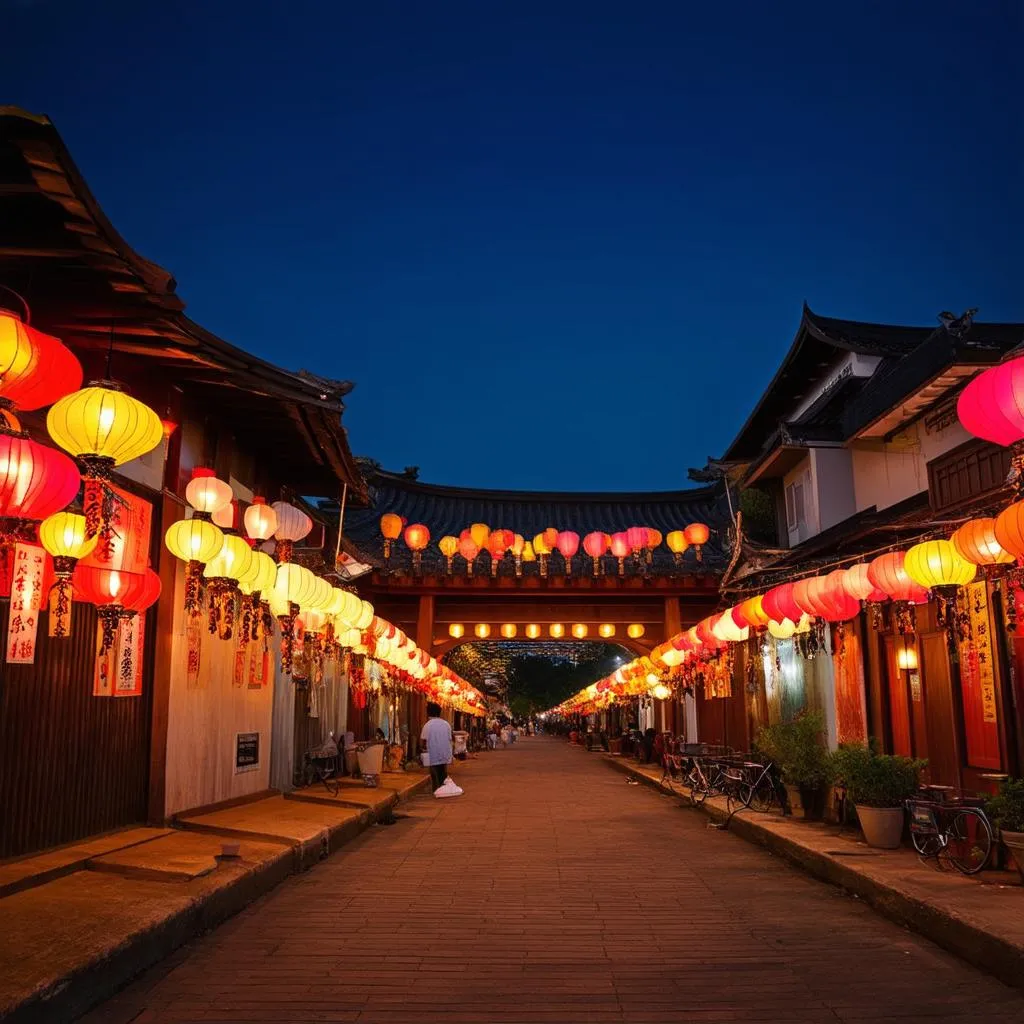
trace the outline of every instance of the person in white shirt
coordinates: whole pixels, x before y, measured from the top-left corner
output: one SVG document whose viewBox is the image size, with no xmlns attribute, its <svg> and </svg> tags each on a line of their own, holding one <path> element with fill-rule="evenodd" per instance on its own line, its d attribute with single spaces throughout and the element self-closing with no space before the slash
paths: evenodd
<svg viewBox="0 0 1024 1024">
<path fill-rule="evenodd" d="M 446 781 L 448 766 L 452 760 L 452 732 L 450 724 L 441 717 L 441 707 L 436 703 L 431 702 L 426 705 L 428 718 L 421 733 L 421 749 L 427 753 L 432 786 L 432 791 L 436 791 Z"/>
</svg>

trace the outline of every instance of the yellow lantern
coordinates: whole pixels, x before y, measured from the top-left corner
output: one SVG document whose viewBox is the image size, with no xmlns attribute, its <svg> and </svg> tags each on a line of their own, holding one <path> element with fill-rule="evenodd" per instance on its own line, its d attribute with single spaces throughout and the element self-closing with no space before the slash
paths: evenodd
<svg viewBox="0 0 1024 1024">
<path fill-rule="evenodd" d="M 588 634 L 588 625 L 581 623 L 577 623 L 572 626 L 572 633 L 573 637 L 580 640 L 585 639 Z"/>
<path fill-rule="evenodd" d="M 501 626 L 500 631 L 501 635 L 506 639 L 512 639 L 516 637 L 517 633 L 517 628 L 516 624 L 510 623 L 506 623 Z"/>
<path fill-rule="evenodd" d="M 788 640 L 796 633 L 796 624 L 790 618 L 785 618 L 780 622 L 770 619 L 767 624 L 767 628 L 769 632 L 774 638 L 782 640 Z"/>
<path fill-rule="evenodd" d="M 212 523 L 200 518 L 192 518 L 179 521 L 171 525 L 165 533 L 165 545 L 172 554 L 186 563 L 185 594 L 185 609 L 191 613 L 198 611 L 200 604 L 200 591 L 203 567 L 220 552 L 224 542 L 224 533 Z"/>
<path fill-rule="evenodd" d="M 384 556 L 386 561 L 390 557 L 392 544 L 401 534 L 403 526 L 401 517 L 393 513 L 385 513 L 380 520 L 380 529 L 381 533 L 384 538 Z"/>
<path fill-rule="evenodd" d="M 245 540 L 236 534 L 226 534 L 220 552 L 206 564 L 203 575 L 209 582 L 210 614 L 210 632 L 215 633 L 222 639 L 232 639 L 234 625 L 234 600 L 240 579 L 250 577 L 254 563 L 253 552 Z"/>
<path fill-rule="evenodd" d="M 458 550 L 459 543 L 458 538 L 450 535 L 446 535 L 439 540 L 438 546 L 442 554 L 445 557 L 448 576 L 452 574 L 453 559 Z"/>
<path fill-rule="evenodd" d="M 657 682 L 650 690 L 650 695 L 658 700 L 667 700 L 671 695 L 671 689 L 663 683 Z"/>
<path fill-rule="evenodd" d="M 474 629 L 474 632 L 477 637 L 481 639 L 485 639 L 489 637 L 491 632 L 490 625 L 485 623 L 477 623 Z"/>
<path fill-rule="evenodd" d="M 634 623 L 627 626 L 627 636 L 632 639 L 638 639 L 643 637 L 645 633 L 645 628 L 644 624 Z"/>
<path fill-rule="evenodd" d="M 614 637 L 616 632 L 615 624 L 605 623 L 599 626 L 598 632 L 601 637 L 607 639 Z"/>
<path fill-rule="evenodd" d="M 536 559 L 534 548 L 531 542 L 528 541 L 524 543 L 522 554 L 522 560 L 525 562 L 534 562 Z"/>
<path fill-rule="evenodd" d="M 976 573 L 976 566 L 961 555 L 954 544 L 946 540 L 931 540 L 913 546 L 907 551 L 904 563 L 904 570 L 914 582 L 929 590 L 936 590 L 946 587 L 957 587 L 972 582 Z"/>
<path fill-rule="evenodd" d="M 84 501 L 88 537 L 94 536 L 102 529 L 107 529 L 113 509 L 113 494 L 105 484 L 113 468 L 140 457 L 157 447 L 163 440 L 163 425 L 154 411 L 108 382 L 92 384 L 60 399 L 51 407 L 47 415 L 47 430 L 56 444 L 77 458 L 82 467 L 85 480 Z"/>
<path fill-rule="evenodd" d="M 360 609 L 354 621 L 355 627 L 363 631 L 368 628 L 374 616 L 374 610 L 371 603 L 364 600 L 360 600 Z"/>
<path fill-rule="evenodd" d="M 253 551 L 251 572 L 239 581 L 239 589 L 243 595 L 243 614 L 242 637 L 257 640 L 264 626 L 264 613 L 261 606 L 266 604 L 276 581 L 277 565 L 269 555 L 260 551 Z M 280 614 L 287 614 L 287 608 Z"/>
<path fill-rule="evenodd" d="M 536 639 L 540 636 L 541 630 L 539 625 L 531 623 L 526 626 L 525 631 L 526 636 L 530 639 Z"/>
<path fill-rule="evenodd" d="M 552 638 L 559 639 L 565 636 L 565 626 L 561 623 L 552 623 L 549 627 L 549 634 Z"/>
<path fill-rule="evenodd" d="M 352 627 L 360 616 L 362 603 L 357 595 L 349 591 L 341 590 L 342 596 L 340 600 L 340 608 L 337 613 L 337 617 L 348 625 Z"/>
<path fill-rule="evenodd" d="M 53 558 L 55 582 L 49 596 L 49 612 L 50 636 L 63 638 L 70 635 L 70 621 L 72 594 L 71 578 L 77 561 L 91 553 L 98 543 L 99 536 L 86 537 L 87 524 L 84 516 L 71 512 L 64 511 L 53 514 L 39 524 L 39 539 L 44 548 Z"/>
<path fill-rule="evenodd" d="M 683 555 L 690 545 L 685 537 L 684 531 L 680 530 L 676 530 L 668 533 L 665 539 L 667 546 L 673 554 L 674 560 L 676 567 L 681 566 Z"/>
<path fill-rule="evenodd" d="M 449 636 L 455 639 L 463 638 L 465 632 L 464 625 L 460 623 L 451 623 L 448 629 Z"/>
<path fill-rule="evenodd" d="M 481 550 L 485 548 L 491 531 L 487 525 L 480 523 L 473 523 L 470 528 L 470 535 L 474 541 Z"/>
</svg>

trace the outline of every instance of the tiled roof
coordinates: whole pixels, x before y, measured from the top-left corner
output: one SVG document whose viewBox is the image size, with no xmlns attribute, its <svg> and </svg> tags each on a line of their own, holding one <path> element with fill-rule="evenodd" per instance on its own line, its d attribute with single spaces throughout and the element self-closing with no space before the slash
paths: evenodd
<svg viewBox="0 0 1024 1024">
<path fill-rule="evenodd" d="M 679 491 L 638 493 L 575 493 L 474 490 L 425 484 L 405 477 L 383 472 L 368 474 L 370 507 L 346 512 L 344 530 L 346 539 L 379 568 L 384 564 L 380 517 L 389 512 L 430 528 L 431 542 L 423 554 L 424 572 L 445 573 L 445 560 L 436 546 L 442 535 L 457 535 L 474 523 L 484 523 L 494 529 L 509 529 L 529 540 L 548 527 L 577 532 L 581 539 L 574 572 L 589 571 L 589 559 L 584 555 L 582 539 L 588 532 L 601 531 L 610 534 L 640 525 L 659 529 L 663 535 L 696 522 L 706 523 L 712 531 L 700 564 L 692 551 L 685 554 L 683 571 L 708 573 L 723 569 L 727 559 L 723 546 L 730 522 L 725 492 L 718 486 Z M 655 552 L 650 572 L 655 575 L 678 574 L 672 554 L 663 543 Z M 393 544 L 389 566 L 393 569 L 409 569 L 412 555 L 401 540 Z M 490 573 L 489 555 L 481 554 L 476 563 L 476 574 Z M 562 573 L 562 558 L 556 554 L 548 561 L 551 574 Z M 515 573 L 510 555 L 499 565 L 502 576 Z M 614 560 L 606 556 L 606 570 L 616 572 Z M 464 561 L 457 557 L 458 572 L 464 572 Z"/>
</svg>

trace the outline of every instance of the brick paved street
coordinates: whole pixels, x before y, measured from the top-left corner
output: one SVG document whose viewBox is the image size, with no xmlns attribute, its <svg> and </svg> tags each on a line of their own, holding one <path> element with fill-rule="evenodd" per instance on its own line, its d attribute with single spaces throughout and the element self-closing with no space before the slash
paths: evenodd
<svg viewBox="0 0 1024 1024">
<path fill-rule="evenodd" d="M 706 818 L 624 778 L 591 756 L 554 739 L 535 738 L 455 768 L 466 794 L 448 802 L 421 797 L 402 807 L 398 825 L 376 827 L 309 872 L 294 878 L 204 939 L 186 947 L 87 1018 L 89 1024 L 203 1021 L 440 1021 L 779 1021 L 1024 1021 L 1022 996 L 887 921 L 835 889 L 814 881 L 735 836 L 707 829 Z"/>
</svg>

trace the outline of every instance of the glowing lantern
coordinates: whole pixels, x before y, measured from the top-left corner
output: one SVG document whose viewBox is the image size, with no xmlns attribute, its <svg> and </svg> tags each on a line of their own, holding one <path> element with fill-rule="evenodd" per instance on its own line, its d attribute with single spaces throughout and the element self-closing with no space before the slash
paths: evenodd
<svg viewBox="0 0 1024 1024">
<path fill-rule="evenodd" d="M 238 521 L 238 504 L 236 500 L 232 499 L 224 506 L 213 513 L 211 517 L 212 522 L 223 530 L 229 530 L 233 532 L 237 531 Z"/>
<path fill-rule="evenodd" d="M 767 591 L 762 600 L 762 608 L 774 622 L 781 622 L 787 618 L 794 622 L 799 621 L 804 612 L 796 602 L 793 595 L 794 583 L 784 583 Z"/>
<path fill-rule="evenodd" d="M 474 632 L 477 637 L 484 640 L 490 636 L 491 628 L 489 624 L 483 623 L 477 623 L 474 629 Z"/>
<path fill-rule="evenodd" d="M 243 595 L 243 622 L 242 637 L 255 640 L 259 637 L 261 628 L 265 625 L 263 607 L 265 603 L 262 595 L 267 594 L 273 589 L 276 580 L 277 566 L 271 557 L 265 553 L 257 550 L 252 552 L 252 561 L 250 570 L 246 576 L 238 581 L 239 589 Z M 339 595 L 345 593 L 338 590 Z"/>
<path fill-rule="evenodd" d="M 191 478 L 185 489 L 185 498 L 201 518 L 212 519 L 213 515 L 231 504 L 233 496 L 232 489 L 228 483 L 217 478 L 213 469 L 198 467 L 193 469 Z"/>
<path fill-rule="evenodd" d="M 779 640 L 788 640 L 794 635 L 796 628 L 796 624 L 788 618 L 784 618 L 780 623 L 770 619 L 767 627 L 771 636 Z"/>
<path fill-rule="evenodd" d="M 537 557 L 532 542 L 526 541 L 523 547 L 522 560 L 527 563 L 531 563 L 535 561 Z"/>
<path fill-rule="evenodd" d="M 618 565 L 618 575 L 621 577 L 625 575 L 624 563 L 625 559 L 631 554 L 632 548 L 629 539 L 628 532 L 619 532 L 611 535 L 610 547 L 612 555 L 617 559 Z"/>
<path fill-rule="evenodd" d="M 294 543 L 303 539 L 309 534 L 312 528 L 312 521 L 309 516 L 291 504 L 281 501 L 275 501 L 272 506 L 277 517 L 277 527 L 274 534 L 276 545 L 276 552 L 279 563 L 287 563 L 291 560 Z"/>
<path fill-rule="evenodd" d="M 270 539 L 274 534 L 278 526 L 276 510 L 271 506 L 267 504 L 265 498 L 260 496 L 255 496 L 252 503 L 245 511 L 243 519 L 246 533 L 248 537 L 257 542 L 262 542 Z"/>
<path fill-rule="evenodd" d="M 823 578 L 819 576 L 818 581 L 814 584 L 817 594 L 821 595 L 826 606 L 826 610 L 823 616 L 828 622 L 844 622 L 855 617 L 860 611 L 860 601 L 848 592 L 845 585 L 846 571 L 841 569 L 832 572 Z"/>
<path fill-rule="evenodd" d="M 689 545 L 685 537 L 684 531 L 676 530 L 668 533 L 665 539 L 668 547 L 673 554 L 675 565 L 679 568 L 682 564 L 682 558 Z"/>
<path fill-rule="evenodd" d="M 101 624 L 101 642 L 99 654 L 103 655 L 110 649 L 115 639 L 117 623 L 123 612 L 127 612 L 147 588 L 147 582 L 143 574 L 79 563 L 73 572 L 73 585 L 75 593 L 82 599 L 96 605 Z"/>
<path fill-rule="evenodd" d="M 608 623 L 599 624 L 598 631 L 599 635 L 606 640 L 615 636 L 616 628 L 614 624 Z"/>
<path fill-rule="evenodd" d="M 749 627 L 759 629 L 768 626 L 770 618 L 763 606 L 763 595 L 758 595 L 743 601 L 739 607 Z"/>
<path fill-rule="evenodd" d="M 697 562 L 702 561 L 702 545 L 708 541 L 710 534 L 709 528 L 705 524 L 699 523 L 694 523 L 687 526 L 684 531 L 684 538 L 687 544 L 695 548 Z"/>
<path fill-rule="evenodd" d="M 749 627 L 741 628 L 737 626 L 730 609 L 719 616 L 712 627 L 712 632 L 716 639 L 722 642 L 742 642 L 747 640 L 749 636 Z"/>
<path fill-rule="evenodd" d="M 14 520 L 6 528 L 0 522 L 0 535 L 17 533 L 22 522 L 42 520 L 63 509 L 75 496 L 79 487 L 80 477 L 74 462 L 61 452 L 33 441 L 26 435 L 0 432 L 0 520 Z"/>
<path fill-rule="evenodd" d="M 525 538 L 519 534 L 513 534 L 513 538 L 510 547 L 513 555 L 515 567 L 515 573 L 517 577 L 522 576 L 522 564 L 526 546 Z"/>
<path fill-rule="evenodd" d="M 479 545 L 470 537 L 463 537 L 459 542 L 459 554 L 466 560 L 467 566 L 467 575 L 472 577 L 474 561 L 480 550 Z"/>
<path fill-rule="evenodd" d="M 429 543 L 430 539 L 430 530 L 423 524 L 416 523 L 406 527 L 404 533 L 404 539 L 406 544 L 412 552 L 413 564 L 414 571 L 418 572 L 421 567 L 422 553 Z"/>
<path fill-rule="evenodd" d="M 449 625 L 448 633 L 451 638 L 458 639 L 463 637 L 465 631 L 464 629 L 464 625 L 460 623 L 453 623 Z"/>
<path fill-rule="evenodd" d="M 542 534 L 548 553 L 550 553 L 556 548 L 558 535 L 559 531 L 553 527 L 549 527 L 544 530 Z"/>
<path fill-rule="evenodd" d="M 869 563 L 868 574 L 869 579 L 877 589 L 887 593 L 892 600 L 914 604 L 925 604 L 928 599 L 927 591 L 919 585 L 909 576 L 904 567 L 905 552 L 899 551 L 881 555 Z"/>
<path fill-rule="evenodd" d="M 452 574 L 452 567 L 453 559 L 459 548 L 459 543 L 458 538 L 450 535 L 446 535 L 439 540 L 438 546 L 442 554 L 446 560 L 446 570 L 449 576 Z"/>
<path fill-rule="evenodd" d="M 837 572 L 844 572 L 842 583 L 847 593 L 855 599 L 872 603 L 876 603 L 888 600 L 888 594 L 877 588 L 870 580 L 868 563 L 858 563 L 845 570 L 837 570 Z"/>
<path fill-rule="evenodd" d="M 561 623 L 553 623 L 549 625 L 549 634 L 552 638 L 561 639 L 565 633 L 565 626 Z"/>
<path fill-rule="evenodd" d="M 35 329 L 8 310 L 0 310 L 0 397 L 19 409 L 32 410 L 42 408 L 79 389 L 83 381 L 82 369 L 77 359 L 59 339 Z"/>
<path fill-rule="evenodd" d="M 77 458 L 84 471 L 85 482 L 84 509 L 90 537 L 107 528 L 113 509 L 113 494 L 105 484 L 113 468 L 147 454 L 163 441 L 163 427 L 156 412 L 108 382 L 92 384 L 60 399 L 51 407 L 47 415 L 47 430 L 56 444 Z"/>
<path fill-rule="evenodd" d="M 256 564 L 252 550 L 243 538 L 235 534 L 226 534 L 219 553 L 207 562 L 203 574 L 208 582 L 209 604 L 209 629 L 211 633 L 217 633 L 221 639 L 230 639 L 233 632 L 235 596 L 239 589 L 239 580 L 248 577 Z"/>
<path fill-rule="evenodd" d="M 671 689 L 663 683 L 658 682 L 651 688 L 650 692 L 651 696 L 658 700 L 667 700 L 671 695 Z"/>
<path fill-rule="evenodd" d="M 401 535 L 403 524 L 402 518 L 393 513 L 385 513 L 380 520 L 380 529 L 381 533 L 384 538 L 384 555 L 386 561 L 390 557 L 393 542 Z"/>
<path fill-rule="evenodd" d="M 1024 359 L 1018 358 L 987 369 L 968 384 L 958 399 L 957 412 L 961 423 L 968 432 L 975 436 L 1002 446 L 1016 445 L 1024 436 Z"/>
<path fill-rule="evenodd" d="M 502 530 L 495 530 L 489 535 L 487 545 L 489 551 L 491 556 L 491 572 L 492 576 L 497 576 L 499 566 L 509 546 L 509 539 L 506 535 L 506 531 Z"/>
<path fill-rule="evenodd" d="M 645 625 L 638 623 L 632 623 L 627 628 L 627 636 L 633 639 L 638 639 L 643 637 L 645 633 Z"/>
<path fill-rule="evenodd" d="M 663 537 L 661 532 L 654 528 L 647 527 L 647 540 L 645 548 L 647 562 L 651 563 L 653 559 L 653 552 L 662 542 Z"/>
<path fill-rule="evenodd" d="M 610 542 L 608 535 L 602 532 L 591 532 L 584 537 L 583 544 L 585 553 L 592 558 L 593 568 L 593 574 L 596 578 L 601 573 L 600 559 L 608 550 Z"/>
<path fill-rule="evenodd" d="M 989 574 L 994 571 L 996 566 L 1012 563 L 1014 559 L 1013 555 L 1003 549 L 996 537 L 995 530 L 996 518 L 978 518 L 966 522 L 954 532 L 950 539 L 962 557 L 976 565 L 983 566 Z"/>
<path fill-rule="evenodd" d="M 579 543 L 579 535 L 571 531 L 564 531 L 557 534 L 557 548 L 564 558 L 565 564 L 565 572 L 567 576 L 571 575 L 573 558 L 578 551 Z"/>
<path fill-rule="evenodd" d="M 639 557 L 648 544 L 647 528 L 642 526 L 633 526 L 628 528 L 626 532 L 627 538 L 631 551 Z"/>
<path fill-rule="evenodd" d="M 536 535 L 533 540 L 533 547 L 535 552 L 539 559 L 540 565 L 540 574 L 543 578 L 547 576 L 548 568 L 547 558 L 551 555 L 557 542 L 557 530 L 554 539 L 550 544 L 548 543 L 550 531 L 548 530 Z"/>
<path fill-rule="evenodd" d="M 526 636 L 531 639 L 536 639 L 540 636 L 541 630 L 538 624 L 531 623 L 526 626 L 525 631 Z"/>
<path fill-rule="evenodd" d="M 916 583 L 928 590 L 938 590 L 941 594 L 945 588 L 956 588 L 971 582 L 976 574 L 976 566 L 963 557 L 949 540 L 931 540 L 912 546 L 906 553 L 904 567 L 907 574 Z"/>
<path fill-rule="evenodd" d="M 98 542 L 98 536 L 86 537 L 86 522 L 83 516 L 69 512 L 58 512 L 43 521 L 39 527 L 39 540 L 46 551 L 53 557 L 55 581 L 49 600 L 51 635 L 57 637 L 67 637 L 70 633 L 70 608 L 72 597 L 71 579 L 76 563 L 92 552 Z"/>
<path fill-rule="evenodd" d="M 580 640 L 585 639 L 588 633 L 588 628 L 586 624 L 581 623 L 577 623 L 572 626 L 571 632 L 574 638 Z"/>
<path fill-rule="evenodd" d="M 517 628 L 516 624 L 510 623 L 506 623 L 501 626 L 500 631 L 501 635 L 506 639 L 513 639 L 517 634 Z"/>
<path fill-rule="evenodd" d="M 469 529 L 469 533 L 471 538 L 476 545 L 478 549 L 484 549 L 487 545 L 490 534 L 490 529 L 486 524 L 478 523 L 473 523 Z"/>
<path fill-rule="evenodd" d="M 172 554 L 186 563 L 185 592 L 185 610 L 191 613 L 198 611 L 201 601 L 200 586 L 204 565 L 218 554 L 224 542 L 224 533 L 212 523 L 201 518 L 192 518 L 179 521 L 171 525 L 165 533 L 165 545 Z"/>
</svg>

